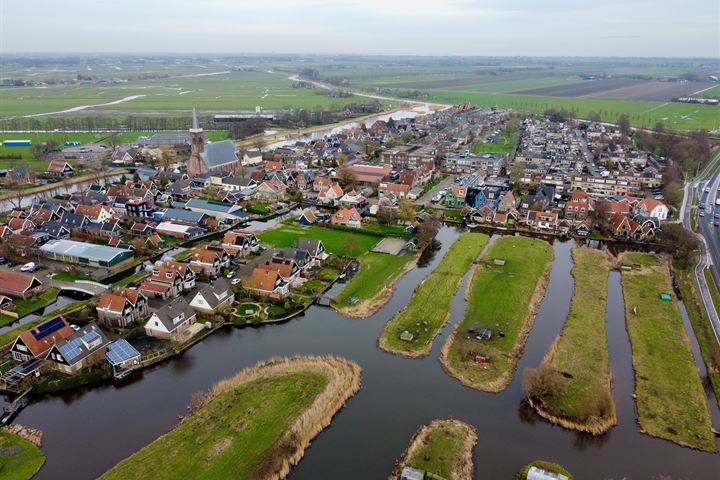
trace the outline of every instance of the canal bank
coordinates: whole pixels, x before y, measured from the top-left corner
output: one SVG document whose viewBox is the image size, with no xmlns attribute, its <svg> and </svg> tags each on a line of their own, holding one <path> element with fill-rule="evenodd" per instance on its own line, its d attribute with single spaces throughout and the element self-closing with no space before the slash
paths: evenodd
<svg viewBox="0 0 720 480">
<path fill-rule="evenodd" d="M 608 294 L 607 332 L 619 424 L 607 434 L 598 437 L 565 430 L 540 418 L 525 404 L 519 376 L 524 368 L 537 366 L 551 342 L 560 333 L 568 313 L 573 290 L 570 251 L 576 242 L 555 240 L 553 265 L 547 290 L 511 384 L 501 393 L 489 394 L 466 388 L 445 373 L 437 360 L 443 341 L 435 341 L 429 356 L 412 361 L 380 351 L 374 344 L 385 323 L 407 303 L 416 285 L 436 267 L 461 230 L 444 226 L 437 236 L 441 248 L 427 252 L 414 270 L 401 277 L 389 302 L 375 314 L 362 321 L 348 319 L 327 308 L 312 306 L 303 316 L 281 324 L 219 330 L 180 355 L 152 367 L 118 385 L 105 385 L 42 398 L 23 410 L 18 423 L 43 430 L 46 462 L 37 479 L 93 479 L 122 459 L 142 448 L 177 423 L 177 415 L 184 415 L 193 392 L 207 389 L 219 379 L 270 357 L 296 354 L 337 355 L 356 362 L 363 368 L 363 387 L 314 442 L 289 478 L 295 480 L 326 478 L 385 478 L 417 428 L 435 419 L 453 417 L 475 426 L 480 440 L 474 452 L 475 478 L 511 479 L 521 466 L 540 457 L 563 465 L 578 478 L 654 478 L 662 474 L 680 478 L 713 479 L 720 468 L 720 456 L 691 450 L 641 434 L 635 422 L 632 373 L 618 274 L 611 271 Z M 446 337 L 465 312 L 462 287 L 452 301 L 451 320 L 439 334 Z"/>
</svg>

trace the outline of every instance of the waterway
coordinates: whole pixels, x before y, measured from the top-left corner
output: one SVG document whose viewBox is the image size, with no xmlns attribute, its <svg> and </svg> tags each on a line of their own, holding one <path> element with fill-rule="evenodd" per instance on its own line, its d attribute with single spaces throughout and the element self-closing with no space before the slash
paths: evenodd
<svg viewBox="0 0 720 480">
<path fill-rule="evenodd" d="M 309 354 L 336 354 L 355 361 L 363 368 L 363 388 L 334 419 L 330 427 L 317 437 L 290 476 L 292 480 L 319 479 L 385 479 L 416 429 L 435 418 L 458 418 L 477 427 L 479 441 L 474 453 L 475 479 L 513 479 L 518 468 L 531 460 L 544 459 L 562 463 L 579 479 L 648 479 L 670 474 L 673 478 L 718 479 L 720 455 L 699 452 L 641 434 L 636 423 L 630 348 L 624 324 L 623 300 L 617 271 L 610 274 L 606 317 L 611 366 L 615 378 L 613 389 L 618 405 L 619 425 L 601 438 L 569 431 L 546 422 L 525 405 L 520 379 L 523 368 L 536 367 L 565 322 L 574 286 L 570 272 L 573 241 L 553 241 L 555 255 L 549 285 L 512 383 L 502 393 L 490 394 L 465 387 L 445 373 L 438 362 L 439 351 L 457 322 L 464 316 L 465 304 L 462 293 L 469 279 L 469 273 L 452 302 L 451 321 L 436 339 L 429 357 L 410 360 L 379 351 L 375 344 L 384 324 L 407 302 L 417 284 L 435 268 L 461 230 L 444 226 L 438 234 L 439 249 L 427 252 L 417 267 L 398 281 L 394 296 L 378 313 L 366 319 L 347 319 L 326 308 L 313 306 L 303 316 L 282 324 L 240 329 L 230 327 L 218 331 L 179 356 L 150 368 L 120 385 L 110 384 L 61 395 L 43 397 L 20 414 L 18 423 L 43 430 L 46 462 L 37 479 L 92 479 L 168 430 L 185 413 L 192 394 L 243 368 L 276 355 Z M 711 398 L 714 419 L 718 420 L 716 403 Z"/>
</svg>

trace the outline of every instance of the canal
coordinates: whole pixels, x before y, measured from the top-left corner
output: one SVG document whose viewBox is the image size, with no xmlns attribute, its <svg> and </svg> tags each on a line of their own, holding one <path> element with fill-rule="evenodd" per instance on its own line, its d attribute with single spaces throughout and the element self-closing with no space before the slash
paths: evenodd
<svg viewBox="0 0 720 480">
<path fill-rule="evenodd" d="M 386 479 L 417 427 L 436 418 L 458 418 L 477 427 L 479 441 L 474 453 L 475 479 L 513 479 L 520 466 L 534 459 L 546 459 L 565 465 L 578 479 L 647 478 L 670 475 L 674 478 L 710 479 L 718 477 L 720 455 L 702 453 L 641 434 L 635 420 L 630 347 L 624 325 L 623 301 L 619 273 L 610 273 L 606 318 L 611 367 L 615 378 L 613 390 L 618 406 L 619 425 L 601 438 L 569 431 L 545 422 L 526 406 L 520 380 L 522 369 L 538 366 L 548 346 L 561 330 L 568 312 L 573 289 L 571 251 L 575 241 L 553 241 L 555 257 L 547 291 L 511 385 L 499 394 L 484 393 L 463 386 L 444 372 L 437 358 L 444 342 L 465 311 L 463 292 L 471 275 L 467 274 L 452 304 L 451 321 L 436 339 L 430 356 L 415 361 L 382 352 L 375 344 L 384 324 L 406 303 L 417 284 L 435 268 L 460 231 L 451 227 L 443 227 L 438 236 L 441 247 L 427 252 L 417 267 L 397 282 L 395 295 L 378 313 L 366 319 L 347 319 L 326 308 L 314 306 L 303 316 L 285 323 L 251 328 L 220 330 L 179 356 L 151 368 L 121 385 L 109 384 L 68 394 L 45 397 L 22 411 L 18 423 L 43 430 L 47 461 L 37 479 L 92 479 L 171 428 L 186 410 L 192 394 L 243 368 L 276 355 L 309 354 L 334 354 L 356 361 L 363 369 L 363 388 L 315 440 L 290 476 L 292 480 L 319 479 Z M 719 421 L 715 400 L 709 398 L 715 421 Z"/>
</svg>

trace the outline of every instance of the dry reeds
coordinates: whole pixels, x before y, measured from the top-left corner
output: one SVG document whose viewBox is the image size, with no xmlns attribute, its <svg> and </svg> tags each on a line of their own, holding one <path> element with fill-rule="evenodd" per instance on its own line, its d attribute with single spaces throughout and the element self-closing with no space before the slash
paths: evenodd
<svg viewBox="0 0 720 480">
<path fill-rule="evenodd" d="M 301 414 L 280 437 L 269 453 L 261 463 L 252 478 L 267 480 L 280 480 L 285 478 L 304 455 L 304 451 L 313 439 L 324 429 L 329 426 L 333 417 L 361 387 L 361 368 L 355 363 L 335 356 L 296 356 L 292 357 L 274 357 L 269 360 L 243 370 L 231 377 L 221 380 L 210 389 L 207 395 L 207 402 L 218 396 L 262 377 L 306 372 L 319 373 L 327 378 L 327 385 L 323 392 L 318 395 L 310 406 Z"/>
</svg>

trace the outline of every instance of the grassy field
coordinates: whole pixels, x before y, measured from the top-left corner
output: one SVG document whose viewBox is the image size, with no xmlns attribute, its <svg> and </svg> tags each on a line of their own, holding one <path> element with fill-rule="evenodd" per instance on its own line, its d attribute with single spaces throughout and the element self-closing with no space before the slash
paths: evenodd
<svg viewBox="0 0 720 480">
<path fill-rule="evenodd" d="M 517 131 L 511 132 L 503 132 L 497 136 L 498 143 L 477 143 L 471 147 L 471 153 L 511 153 L 515 142 L 517 138 Z"/>
<path fill-rule="evenodd" d="M 379 293 L 383 287 L 394 282 L 395 278 L 402 272 L 408 262 L 412 260 L 414 256 L 406 256 L 392 255 L 381 253 L 369 252 L 359 258 L 360 269 L 335 298 L 334 301 L 339 307 L 345 305 L 350 298 L 354 298 L 360 301 L 370 299 Z"/>
<path fill-rule="evenodd" d="M 405 457 L 401 462 L 402 466 L 410 466 L 439 476 L 443 478 L 453 479 L 470 478 L 472 474 L 472 449 L 477 441 L 477 437 L 473 427 L 457 420 L 435 420 L 428 425 L 421 427 L 412 440 Z"/>
<path fill-rule="evenodd" d="M 544 292 L 543 283 L 553 257 L 553 247 L 543 240 L 526 237 L 503 237 L 495 242 L 485 254 L 473 278 L 468 290 L 468 304 L 465 316 L 443 349 L 442 361 L 451 374 L 467 385 L 486 391 L 498 391 L 503 389 L 511 379 L 542 296 L 536 294 Z M 490 340 L 477 341 L 467 333 L 468 327 L 474 324 L 503 331 L 505 336 L 496 335 Z M 477 354 L 491 355 L 492 361 L 486 364 L 476 364 L 473 357 Z M 507 262 L 502 266 L 493 265 L 494 259 L 503 259 Z"/>
<path fill-rule="evenodd" d="M 603 251 L 586 248 L 574 248 L 572 252 L 574 263 L 572 274 L 574 279 L 574 290 L 570 313 L 557 343 L 552 345 L 543 362 L 555 370 L 567 374 L 566 391 L 560 396 L 541 399 L 553 414 L 567 418 L 587 428 L 606 426 L 605 431 L 615 422 L 615 410 L 612 395 L 605 327 L 605 313 L 607 301 L 608 272 L 611 266 L 609 254 Z"/>
<path fill-rule="evenodd" d="M 28 480 L 33 477 L 45 462 L 45 457 L 40 449 L 30 442 L 8 432 L 0 431 L 0 478 L 7 480 Z"/>
<path fill-rule="evenodd" d="M 627 326 L 633 353 L 633 365 L 635 373 L 635 390 L 639 424 L 645 433 L 683 445 L 707 451 L 716 451 L 715 438 L 710 430 L 711 423 L 705 394 L 675 298 L 670 302 L 660 301 L 659 293 L 673 293 L 668 268 L 665 262 L 652 254 L 632 253 L 624 257 L 640 267 L 632 271 L 623 271 L 622 280 Z"/>
<path fill-rule="evenodd" d="M 698 94 L 697 95 L 697 96 L 707 98 L 720 98 L 720 85 L 717 85 L 713 87 L 703 91 Z"/>
<path fill-rule="evenodd" d="M 8 88 L 0 90 L 0 105 L 4 105 L 1 116 L 8 117 L 61 111 L 80 106 L 95 106 L 85 111 L 119 114 L 128 114 L 132 112 L 159 112 L 175 114 L 187 114 L 195 106 L 200 112 L 209 111 L 216 113 L 243 109 L 292 107 L 297 108 L 337 108 L 350 102 L 368 100 L 361 97 L 333 98 L 316 89 L 292 88 L 287 74 L 273 74 L 262 71 L 229 71 L 225 69 L 217 69 L 214 75 L 191 76 L 187 75 L 163 79 L 134 81 L 117 84 L 53 86 L 42 88 Z M 110 105 L 102 105 L 120 101 Z"/>
<path fill-rule="evenodd" d="M 374 235 L 363 234 L 361 230 L 356 233 L 320 227 L 303 227 L 284 224 L 277 228 L 267 230 L 257 235 L 261 242 L 270 244 L 279 248 L 291 247 L 298 238 L 309 238 L 321 240 L 327 251 L 336 255 L 357 257 L 364 254 L 382 238 Z"/>
<path fill-rule="evenodd" d="M 415 290 L 408 304 L 386 324 L 381 334 L 380 345 L 385 350 L 409 356 L 419 356 L 427 354 L 431 347 L 432 341 L 449 317 L 451 301 L 464 275 L 478 256 L 488 241 L 488 235 L 474 233 L 465 233 L 450 247 L 439 265 Z M 414 339 L 410 342 L 399 339 L 403 331 L 408 331 L 414 335 Z"/>
<path fill-rule="evenodd" d="M 196 412 L 186 421 L 120 463 L 100 478 L 107 479 L 148 478 L 160 479 L 191 478 L 201 477 L 208 479 L 230 478 L 244 479 L 251 478 L 265 456 L 273 446 L 280 435 L 298 415 L 302 413 L 325 387 L 327 380 L 319 373 L 295 373 L 260 378 L 220 395 Z"/>
<path fill-rule="evenodd" d="M 12 311 L 18 314 L 18 318 L 21 318 L 30 313 L 54 302 L 57 298 L 59 290 L 55 288 L 48 288 L 31 298 L 23 300 L 24 299 L 18 299 L 14 301 L 15 307 Z M 12 323 L 18 319 L 5 315 L 0 315 L 0 327 Z"/>
<path fill-rule="evenodd" d="M 627 114 L 632 124 L 638 126 L 653 127 L 657 122 L 661 122 L 668 128 L 680 130 L 705 129 L 715 129 L 720 127 L 720 120 L 718 116 L 718 107 L 714 106 L 647 101 L 623 100 L 610 100 L 529 95 L 500 94 L 444 90 L 427 90 L 432 99 L 436 101 L 455 104 L 467 101 L 475 105 L 494 106 L 532 112 L 542 112 L 552 108 L 570 111 L 575 110 L 578 117 L 588 119 L 590 112 L 598 112 L 603 121 L 616 122 L 622 114 Z"/>
</svg>

